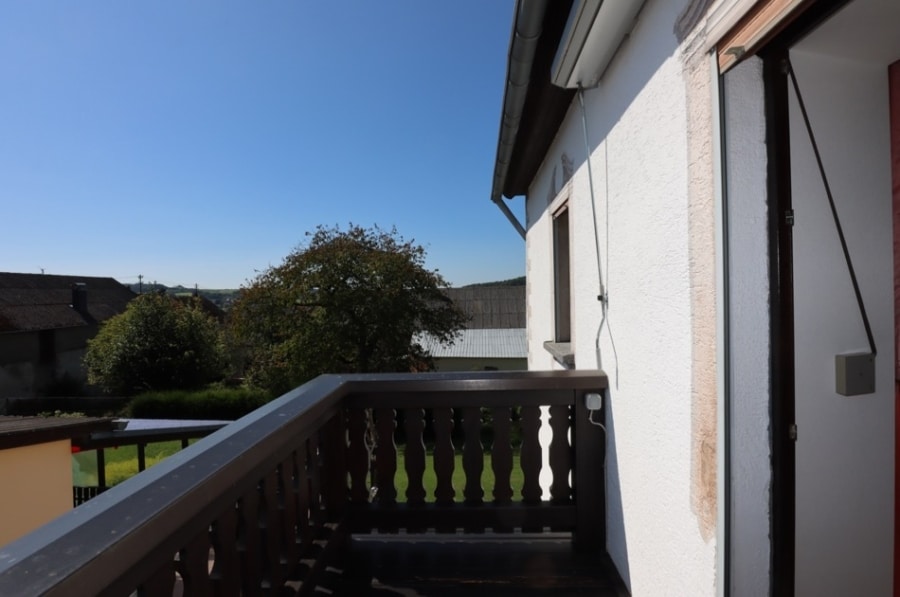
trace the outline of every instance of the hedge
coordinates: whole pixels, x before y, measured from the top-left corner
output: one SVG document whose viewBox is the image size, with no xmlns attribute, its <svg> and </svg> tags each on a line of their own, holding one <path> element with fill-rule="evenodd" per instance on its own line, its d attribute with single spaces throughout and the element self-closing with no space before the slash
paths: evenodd
<svg viewBox="0 0 900 597">
<path fill-rule="evenodd" d="M 224 420 L 236 420 L 270 401 L 273 397 L 263 390 L 244 388 L 211 388 L 197 391 L 174 390 L 146 392 L 135 397 L 129 404 L 126 410 L 127 416 L 134 418 L 163 419 Z"/>
</svg>

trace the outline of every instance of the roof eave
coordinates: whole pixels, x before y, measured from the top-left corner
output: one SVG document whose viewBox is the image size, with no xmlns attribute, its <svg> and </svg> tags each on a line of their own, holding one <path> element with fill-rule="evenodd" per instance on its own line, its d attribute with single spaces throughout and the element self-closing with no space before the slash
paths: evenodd
<svg viewBox="0 0 900 597">
<path fill-rule="evenodd" d="M 491 197 L 494 202 L 500 204 L 502 197 L 512 198 L 526 193 L 567 112 L 576 90 L 555 87 L 550 81 L 550 71 L 573 1 L 518 0 L 510 42 L 503 105 Z"/>
</svg>

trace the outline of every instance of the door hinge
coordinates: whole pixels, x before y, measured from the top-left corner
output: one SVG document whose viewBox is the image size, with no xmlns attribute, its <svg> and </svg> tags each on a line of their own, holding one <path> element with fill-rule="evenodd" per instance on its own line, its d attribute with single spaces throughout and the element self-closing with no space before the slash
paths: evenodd
<svg viewBox="0 0 900 597">
<path fill-rule="evenodd" d="M 791 424 L 788 429 L 788 433 L 789 437 L 792 441 L 796 441 L 797 439 L 797 425 L 795 424 Z"/>
<path fill-rule="evenodd" d="M 791 226 L 795 225 L 794 224 L 794 210 L 790 209 L 792 210 L 787 210 L 785 213 L 785 224 Z"/>
</svg>

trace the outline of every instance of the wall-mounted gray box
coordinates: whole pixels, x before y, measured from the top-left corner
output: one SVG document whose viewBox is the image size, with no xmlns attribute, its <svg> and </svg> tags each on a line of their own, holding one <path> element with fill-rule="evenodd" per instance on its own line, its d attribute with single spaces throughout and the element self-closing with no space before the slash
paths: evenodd
<svg viewBox="0 0 900 597">
<path fill-rule="evenodd" d="M 870 394 L 875 392 L 875 356 L 870 353 L 854 353 L 850 354 L 840 354 L 835 356 L 836 389 L 837 393 L 847 396 Z"/>
</svg>

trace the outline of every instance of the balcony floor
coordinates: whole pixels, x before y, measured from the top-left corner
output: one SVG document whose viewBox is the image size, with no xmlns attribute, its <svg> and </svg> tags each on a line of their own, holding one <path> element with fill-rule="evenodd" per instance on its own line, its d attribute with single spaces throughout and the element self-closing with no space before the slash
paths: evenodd
<svg viewBox="0 0 900 597">
<path fill-rule="evenodd" d="M 583 554 L 573 552 L 569 536 L 542 535 L 495 536 L 488 534 L 479 536 L 467 535 L 430 535 L 402 536 L 388 535 L 354 536 L 345 568 L 332 587 L 336 595 L 354 595 L 424 597 L 464 595 L 471 597 L 592 595 L 602 597 L 621 597 L 627 594 L 606 554 Z"/>
</svg>

